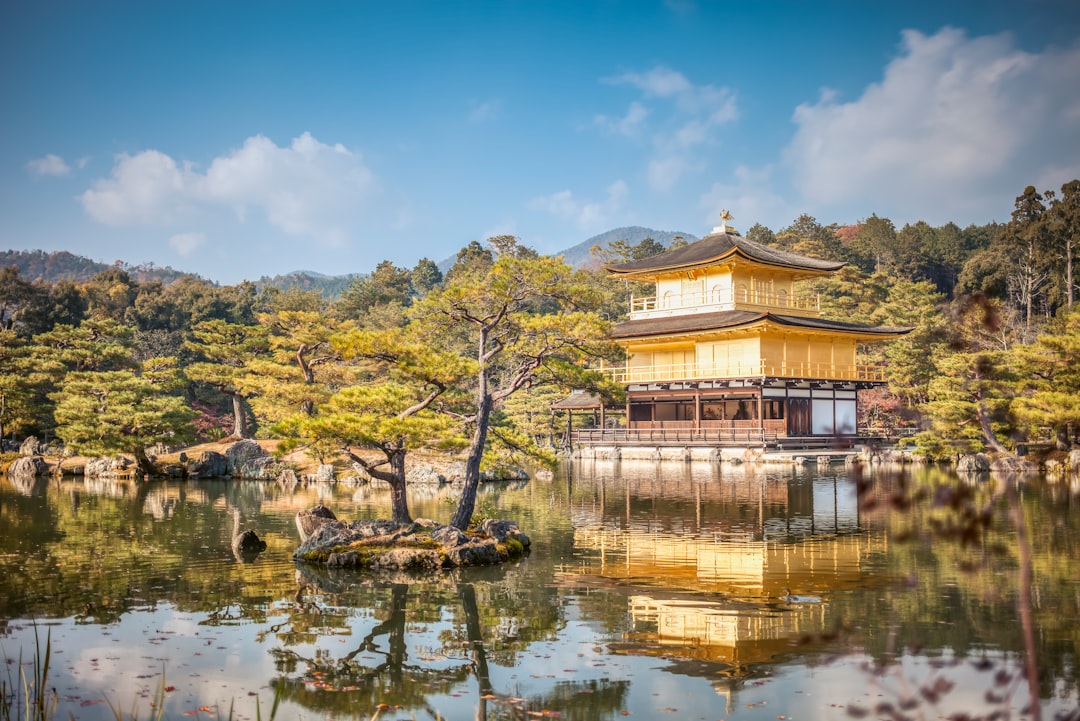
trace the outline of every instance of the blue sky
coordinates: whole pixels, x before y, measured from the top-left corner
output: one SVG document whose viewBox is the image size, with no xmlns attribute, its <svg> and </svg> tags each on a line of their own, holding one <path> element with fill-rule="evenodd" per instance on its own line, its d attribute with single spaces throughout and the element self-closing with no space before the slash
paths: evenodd
<svg viewBox="0 0 1080 721">
<path fill-rule="evenodd" d="M 555 252 L 612 228 L 634 224 L 704 235 L 729 208 L 740 230 L 759 222 L 777 231 L 805 212 L 824 222 L 853 223 L 874 213 L 896 222 L 977 223 L 1008 219 L 1014 198 L 1030 183 L 1043 190 L 1080 176 L 1080 3 L 1070 0 L 851 2 L 537 2 L 65 2 L 0 2 L 0 248 L 67 250 L 99 260 L 168 265 L 226 283 L 300 269 L 332 274 L 369 271 L 383 258 L 408 267 L 424 256 L 441 261 L 470 241 L 509 232 L 542 252 Z"/>
</svg>

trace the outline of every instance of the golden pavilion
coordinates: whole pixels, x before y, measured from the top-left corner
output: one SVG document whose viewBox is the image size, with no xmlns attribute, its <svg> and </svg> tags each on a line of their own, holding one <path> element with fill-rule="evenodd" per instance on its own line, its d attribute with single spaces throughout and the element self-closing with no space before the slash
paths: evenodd
<svg viewBox="0 0 1080 721">
<path fill-rule="evenodd" d="M 627 361 L 620 367 L 604 369 L 626 388 L 626 433 L 647 441 L 672 438 L 696 443 L 855 436 L 859 390 L 884 384 L 884 368 L 857 363 L 858 344 L 889 339 L 910 332 L 910 328 L 873 326 L 821 318 L 817 295 L 800 293 L 799 282 L 831 274 L 845 263 L 812 258 L 757 243 L 740 236 L 724 223 L 701 240 L 646 258 L 605 267 L 614 276 L 651 285 L 653 294 L 643 297 L 631 296 L 629 318 L 615 326 L 611 337 L 626 349 Z"/>
</svg>

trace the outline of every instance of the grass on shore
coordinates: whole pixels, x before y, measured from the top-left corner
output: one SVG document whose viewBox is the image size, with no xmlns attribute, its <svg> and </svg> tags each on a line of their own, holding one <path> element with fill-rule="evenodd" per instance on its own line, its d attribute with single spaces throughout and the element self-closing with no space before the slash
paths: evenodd
<svg viewBox="0 0 1080 721">
<path fill-rule="evenodd" d="M 59 698 L 57 689 L 47 687 L 52 655 L 51 650 L 51 630 L 47 634 L 44 650 L 35 625 L 35 654 L 32 664 L 32 676 L 28 677 L 20 654 L 18 664 L 18 679 L 9 664 L 6 678 L 0 678 L 0 721 L 52 721 L 58 710 Z M 162 721 L 165 717 L 166 687 L 164 668 L 151 705 L 152 712 L 148 718 L 154 721 Z M 117 721 L 135 721 L 139 718 L 135 707 L 127 717 L 121 709 L 106 698 L 105 701 Z M 278 710 L 281 698 L 281 686 L 279 686 L 267 721 L 273 721 Z M 262 710 L 256 698 L 256 720 L 262 721 Z M 234 708 L 230 704 L 227 721 L 234 720 Z"/>
</svg>

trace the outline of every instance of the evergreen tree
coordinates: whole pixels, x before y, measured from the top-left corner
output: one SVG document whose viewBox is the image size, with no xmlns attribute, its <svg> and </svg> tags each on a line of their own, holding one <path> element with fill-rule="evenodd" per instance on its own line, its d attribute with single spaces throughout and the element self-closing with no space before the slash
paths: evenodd
<svg viewBox="0 0 1080 721">
<path fill-rule="evenodd" d="M 51 285 L 40 282 L 35 284 L 37 291 L 32 297 L 20 315 L 20 332 L 29 337 L 52 330 L 58 325 L 78 326 L 87 318 L 88 302 L 80 287 L 72 280 L 61 280 Z"/>
<path fill-rule="evenodd" d="M 414 295 L 422 298 L 437 287 L 443 282 L 443 275 L 436 263 L 425 257 L 419 260 L 410 273 L 410 281 Z"/>
<path fill-rule="evenodd" d="M 835 223 L 825 227 L 809 214 L 801 214 L 791 225 L 777 233 L 776 238 L 780 246 L 803 255 L 816 258 L 835 260 L 843 259 L 844 250 L 836 232 L 838 227 Z"/>
<path fill-rule="evenodd" d="M 109 319 L 123 322 L 128 311 L 133 305 L 138 293 L 138 283 L 132 279 L 130 275 L 119 267 L 113 266 L 99 273 L 84 284 L 83 290 L 88 300 L 88 312 L 94 319 Z"/>
<path fill-rule="evenodd" d="M 40 420 L 40 400 L 44 397 L 43 387 L 49 377 L 40 373 L 39 364 L 33 359 L 25 340 L 10 329 L 0 330 L 0 440 L 9 434 L 15 435 L 33 429 Z"/>
<path fill-rule="evenodd" d="M 1015 424 L 1010 412 L 1010 405 L 1016 392 L 1018 376 L 1007 349 L 1000 343 L 1001 321 L 997 305 L 984 299 L 976 299 L 958 308 L 959 314 L 953 320 L 954 335 L 950 340 L 950 352 L 936 362 L 936 373 L 929 381 L 927 391 L 928 402 L 919 408 L 932 428 L 917 439 L 918 444 L 932 451 L 970 452 L 988 449 L 998 452 L 1007 452 L 1003 439 L 1013 435 Z"/>
<path fill-rule="evenodd" d="M 886 374 L 890 390 L 910 408 L 928 400 L 929 383 L 937 373 L 937 364 L 948 351 L 950 336 L 947 321 L 941 310 L 945 300 L 930 281 L 915 282 L 902 278 L 892 278 L 886 284 L 888 291 L 887 300 L 878 306 L 871 315 L 871 323 L 914 328 L 912 332 L 890 341 L 884 348 L 884 357 L 888 361 Z"/>
<path fill-rule="evenodd" d="M 633 246 L 630 253 L 631 259 L 638 260 L 654 256 L 667 250 L 662 244 L 651 237 L 646 237 L 638 243 Z"/>
<path fill-rule="evenodd" d="M 411 271 L 394 266 L 392 262 L 387 260 L 379 263 L 371 275 L 355 279 L 335 305 L 335 310 L 338 317 L 349 320 L 358 320 L 363 324 L 365 315 L 394 304 L 400 307 L 407 307 L 412 301 Z"/>
<path fill-rule="evenodd" d="M 1080 279 L 1075 268 L 1076 257 L 1080 250 L 1080 180 L 1073 180 L 1062 185 L 1060 198 L 1052 197 L 1049 211 L 1043 219 L 1047 226 L 1051 244 L 1061 263 L 1060 271 L 1054 274 L 1055 300 L 1072 312 L 1076 302 L 1076 292 Z"/>
<path fill-rule="evenodd" d="M 620 353 L 606 338 L 608 327 L 595 311 L 603 299 L 584 274 L 576 272 L 559 259 L 504 252 L 487 269 L 481 264 L 466 267 L 449 277 L 443 288 L 416 304 L 411 315 L 425 336 L 433 342 L 458 344 L 456 349 L 472 351 L 476 366 L 472 387 L 473 407 L 466 417 L 471 433 L 466 463 L 465 486 L 451 525 L 463 529 L 469 524 L 474 508 L 482 458 L 486 448 L 493 414 L 507 398 L 531 384 L 571 373 L 574 365 L 606 355 L 617 357 Z M 541 315 L 536 312 L 539 308 L 555 311 Z M 579 378 L 599 384 L 601 379 Z"/>
<path fill-rule="evenodd" d="M 159 443 L 177 444 L 190 441 L 195 431 L 190 421 L 196 416 L 179 397 L 168 395 L 169 382 L 159 382 L 164 370 L 159 365 L 147 375 L 130 370 L 70 372 L 65 378 L 61 389 L 51 396 L 56 403 L 55 415 L 57 435 L 75 452 L 87 455 L 104 455 L 116 453 L 128 453 L 134 456 L 140 470 L 147 475 L 156 471 L 146 451 L 147 447 Z"/>
<path fill-rule="evenodd" d="M 946 449 L 954 453 L 976 452 L 988 449 L 1002 454 L 1008 451 L 1000 437 L 1011 435 L 1013 428 L 1008 412 L 1011 398 L 1005 390 L 1016 382 L 1010 370 L 1005 352 L 959 352 L 948 355 L 938 363 L 938 374 L 930 380 L 928 387 L 928 402 L 920 408 L 931 423 L 931 431 L 916 439 L 920 446 L 932 449 Z"/>
<path fill-rule="evenodd" d="M 264 326 L 252 326 L 230 323 L 220 320 L 208 320 L 197 325 L 192 332 L 193 338 L 185 344 L 188 349 L 204 359 L 187 366 L 185 370 L 189 379 L 207 384 L 230 399 L 234 422 L 232 435 L 238 438 L 251 438 L 245 405 L 245 401 L 256 392 L 247 381 L 250 363 L 268 352 L 268 328 Z"/>
<path fill-rule="evenodd" d="M 136 365 L 132 355 L 134 335 L 132 328 L 110 319 L 87 319 L 77 326 L 58 325 L 51 330 L 33 337 L 34 354 L 43 360 L 69 371 L 103 371 L 130 368 Z"/>
<path fill-rule="evenodd" d="M 862 221 L 850 246 L 849 251 L 855 263 L 866 272 L 883 271 L 890 267 L 895 267 L 894 249 L 896 245 L 897 235 L 895 227 L 889 218 L 881 218 L 873 214 L 868 218 Z"/>
<path fill-rule="evenodd" d="M 767 227 L 759 223 L 755 223 L 747 232 L 745 237 L 750 241 L 764 245 L 776 247 L 778 243 L 777 237 L 775 233 Z"/>
<path fill-rule="evenodd" d="M 312 415 L 296 414 L 280 422 L 275 429 L 286 437 L 285 449 L 303 444 L 318 454 L 342 452 L 374 478 L 387 482 L 391 486 L 392 519 L 399 522 L 409 522 L 411 518 L 407 503 L 405 462 L 408 451 L 426 448 L 448 449 L 460 446 L 459 424 L 453 411 L 456 387 L 472 368 L 457 353 L 437 351 L 427 339 L 418 338 L 410 328 L 403 332 L 359 330 L 334 337 L 334 349 L 347 359 L 366 362 L 371 382 L 351 386 L 336 393 Z M 359 452 L 365 448 L 378 450 L 382 458 L 372 460 Z"/>
<path fill-rule="evenodd" d="M 1080 421 L 1080 311 L 1076 311 L 1064 318 L 1049 332 L 1041 334 L 1032 345 L 1014 348 L 1012 365 L 1022 373 L 1014 408 L 1019 418 L 1028 424 L 1030 432 L 1036 433 L 1039 428 L 1052 428 L 1059 448 L 1068 449 L 1076 442 Z"/>
<path fill-rule="evenodd" d="M 247 366 L 248 374 L 241 383 L 248 392 L 254 410 L 261 419 L 274 422 L 297 411 L 309 415 L 336 390 L 351 381 L 350 369 L 341 362 L 341 356 L 331 345 L 331 336 L 351 329 L 355 324 L 333 320 L 313 311 L 280 311 L 260 315 L 260 321 L 268 330 L 269 353 L 253 359 Z"/>
<path fill-rule="evenodd" d="M 1041 221 L 1046 209 L 1043 196 L 1032 186 L 1027 186 L 1023 194 L 1016 199 L 1011 222 L 1005 226 L 999 240 L 1013 250 L 1009 255 L 1011 262 L 1007 278 L 1010 296 L 1013 302 L 1023 311 L 1027 340 L 1032 336 L 1034 315 L 1050 277 L 1044 252 L 1047 245 L 1046 225 Z"/>
<path fill-rule="evenodd" d="M 18 267 L 13 266 L 0 268 L 0 330 L 10 330 L 14 328 L 20 311 L 30 303 L 35 291 L 33 284 L 21 277 Z"/>
<path fill-rule="evenodd" d="M 458 251 L 455 261 L 444 278 L 444 283 L 450 282 L 455 276 L 480 273 L 489 268 L 494 262 L 494 253 L 479 242 L 474 240 Z"/>
</svg>

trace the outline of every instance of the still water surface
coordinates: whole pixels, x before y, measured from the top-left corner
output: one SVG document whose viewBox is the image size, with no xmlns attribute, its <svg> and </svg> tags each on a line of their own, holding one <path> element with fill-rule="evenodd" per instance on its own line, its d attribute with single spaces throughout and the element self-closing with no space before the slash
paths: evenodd
<svg viewBox="0 0 1080 721">
<path fill-rule="evenodd" d="M 877 471 L 859 484 L 836 465 L 831 471 L 703 464 L 584 461 L 564 464 L 553 480 L 483 487 L 480 501 L 520 524 L 533 540 L 533 553 L 517 564 L 419 577 L 338 572 L 294 565 L 295 513 L 322 501 L 344 519 L 388 516 L 389 493 L 381 488 L 223 481 L 139 483 L 44 479 L 29 485 L 0 481 L 0 677 L 9 687 L 32 668 L 36 642 L 52 644 L 49 684 L 60 694 L 59 719 L 150 718 L 155 693 L 165 688 L 165 718 L 267 718 L 277 694 L 279 719 L 537 719 L 805 719 L 892 718 L 892 711 L 930 720 L 956 713 L 1030 719 L 1028 687 L 1022 677 L 1023 635 L 1018 615 L 1017 517 L 1025 524 L 1032 544 L 1034 640 L 1042 718 L 1072 718 L 1080 697 L 1080 496 L 1075 488 L 1029 478 L 1011 497 L 1002 478 L 963 484 L 941 470 Z M 449 521 L 455 489 L 412 488 L 410 502 L 414 516 Z M 229 539 L 245 528 L 257 531 L 269 548 L 251 564 L 233 558 Z"/>
</svg>

